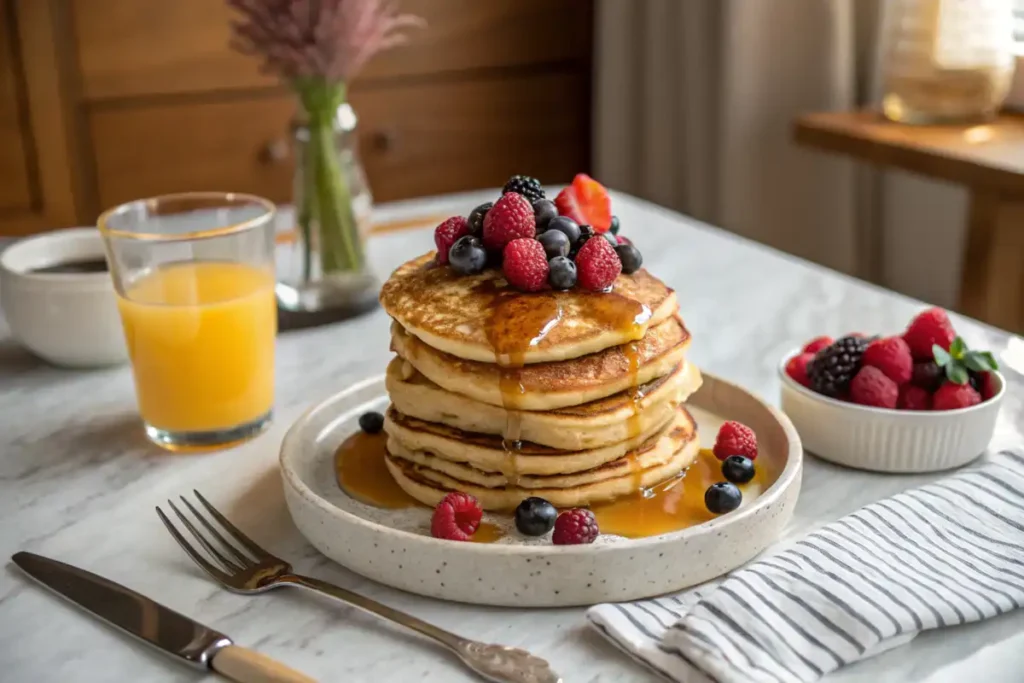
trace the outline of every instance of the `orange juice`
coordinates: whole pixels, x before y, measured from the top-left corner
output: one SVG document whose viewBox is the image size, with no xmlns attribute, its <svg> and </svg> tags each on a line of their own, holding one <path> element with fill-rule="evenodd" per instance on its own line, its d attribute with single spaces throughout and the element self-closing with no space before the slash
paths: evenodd
<svg viewBox="0 0 1024 683">
<path fill-rule="evenodd" d="M 150 426 L 170 432 L 204 432 L 229 429 L 257 420 L 268 413 L 272 407 L 276 311 L 273 274 L 250 265 L 231 262 L 185 262 L 159 268 L 131 284 L 118 302 L 133 370 L 141 415 Z"/>
</svg>

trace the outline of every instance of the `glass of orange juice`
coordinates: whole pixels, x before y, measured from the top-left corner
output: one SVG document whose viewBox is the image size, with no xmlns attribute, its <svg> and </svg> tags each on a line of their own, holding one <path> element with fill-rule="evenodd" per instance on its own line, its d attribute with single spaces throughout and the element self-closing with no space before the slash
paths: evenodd
<svg viewBox="0 0 1024 683">
<path fill-rule="evenodd" d="M 169 195 L 135 201 L 110 209 L 99 218 L 133 371 L 139 407 L 148 437 L 157 444 L 172 451 L 202 451 L 226 447 L 256 436 L 270 421 L 273 401 L 276 318 L 274 255 L 274 204 L 252 195 L 210 192 Z"/>
</svg>

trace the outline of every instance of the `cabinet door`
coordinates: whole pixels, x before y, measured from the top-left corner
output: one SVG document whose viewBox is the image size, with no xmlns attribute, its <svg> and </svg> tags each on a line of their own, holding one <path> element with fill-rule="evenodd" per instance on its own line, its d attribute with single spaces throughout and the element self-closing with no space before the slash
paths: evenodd
<svg viewBox="0 0 1024 683">
<path fill-rule="evenodd" d="M 583 106 L 587 84 L 585 74 L 565 73 L 354 89 L 351 102 L 359 118 L 360 151 L 377 202 L 501 185 L 510 175 L 526 170 L 549 183 L 567 182 L 586 162 L 587 109 Z M 91 113 L 90 121 L 101 207 L 161 193 L 197 190 L 223 190 L 258 194 L 279 202 L 291 200 L 293 166 L 288 134 L 295 99 L 287 93 L 258 96 L 229 97 L 203 103 L 187 100 L 102 108 Z"/>
<path fill-rule="evenodd" d="M 89 101 L 145 96 L 229 90 L 250 90 L 274 86 L 277 80 L 259 72 L 259 61 L 230 49 L 230 23 L 235 16 L 222 0 L 68 0 L 75 34 L 83 97 Z M 400 9 L 425 18 L 427 29 L 409 31 L 410 43 L 375 57 L 357 80 L 362 83 L 505 67 L 589 61 L 591 26 L 590 0 L 399 0 Z"/>
<path fill-rule="evenodd" d="M 33 203 L 30 175 L 29 138 L 25 118 L 26 109 L 25 92 L 20 86 L 19 55 L 16 48 L 15 28 L 11 21 L 10 0 L 0 1 L 0 212 L 7 214 L 30 211 Z"/>
<path fill-rule="evenodd" d="M 70 39 L 62 29 L 62 3 L 40 0 L 0 0 L 0 236 L 18 236 L 49 229 L 79 225 L 83 219 L 77 203 L 81 196 L 80 157 L 71 130 L 74 126 L 74 113 L 65 86 L 69 81 L 71 66 L 67 60 Z"/>
</svg>

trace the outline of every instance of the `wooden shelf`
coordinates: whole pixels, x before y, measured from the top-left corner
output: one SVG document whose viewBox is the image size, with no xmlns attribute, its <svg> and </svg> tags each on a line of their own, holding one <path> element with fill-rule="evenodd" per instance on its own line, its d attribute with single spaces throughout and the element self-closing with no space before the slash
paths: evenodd
<svg viewBox="0 0 1024 683">
<path fill-rule="evenodd" d="M 888 121 L 875 111 L 813 113 L 800 117 L 795 124 L 795 140 L 802 144 L 847 155 L 876 165 L 902 169 L 972 187 L 1024 194 L 1024 116 L 1006 113 L 990 123 L 954 126 L 912 126 Z"/>
</svg>

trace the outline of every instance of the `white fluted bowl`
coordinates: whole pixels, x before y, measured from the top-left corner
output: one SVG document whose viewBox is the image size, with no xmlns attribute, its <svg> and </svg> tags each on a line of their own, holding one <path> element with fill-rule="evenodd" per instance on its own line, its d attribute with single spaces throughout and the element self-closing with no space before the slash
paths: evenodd
<svg viewBox="0 0 1024 683">
<path fill-rule="evenodd" d="M 863 406 L 826 397 L 801 385 L 786 374 L 785 366 L 801 349 L 797 349 L 783 357 L 778 369 L 781 382 L 781 406 L 794 425 L 806 450 L 820 458 L 849 467 L 874 471 L 907 473 L 939 471 L 961 466 L 975 459 L 985 451 L 992 437 L 1000 407 L 1005 394 L 1005 382 L 1001 373 L 995 372 L 997 391 L 991 399 L 969 408 L 945 411 L 907 411 Z"/>
</svg>

